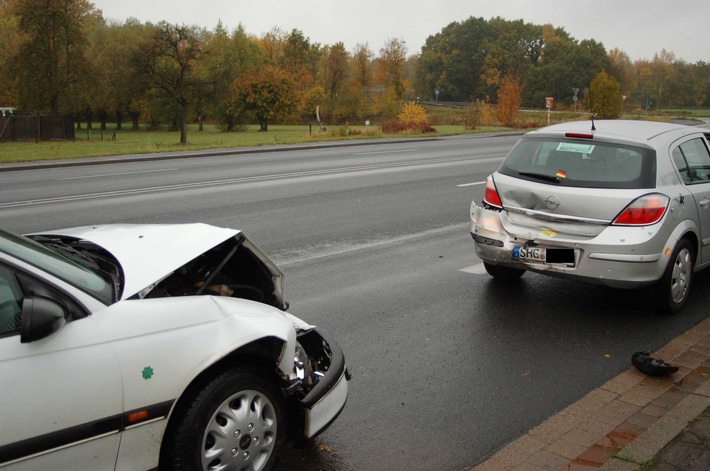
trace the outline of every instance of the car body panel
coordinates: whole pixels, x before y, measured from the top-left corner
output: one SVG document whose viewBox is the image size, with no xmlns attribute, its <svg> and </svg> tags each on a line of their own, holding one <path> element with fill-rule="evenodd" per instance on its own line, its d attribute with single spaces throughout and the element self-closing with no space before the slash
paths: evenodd
<svg viewBox="0 0 710 471">
<path fill-rule="evenodd" d="M 279 279 L 283 277 L 283 272 L 239 230 L 219 228 L 205 224 L 198 224 L 110 225 L 86 226 L 32 234 L 36 236 L 59 236 L 70 237 L 91 242 L 105 249 L 116 257 L 121 266 L 124 276 L 124 284 L 120 299 L 127 299 L 156 283 L 186 263 L 228 239 L 239 235 L 246 240 L 255 253 L 269 269 L 275 278 Z M 146 264 L 145 260 L 150 260 L 150 264 Z"/>
<path fill-rule="evenodd" d="M 74 440 L 68 436 L 73 428 L 80 427 L 87 428 L 98 419 L 106 419 L 120 416 L 123 411 L 123 395 L 119 365 L 111 345 L 93 338 L 97 321 L 90 317 L 79 322 L 70 322 L 61 329 L 61 335 L 56 335 L 31 343 L 20 343 L 19 336 L 0 339 L 0 377 L 2 381 L 1 391 L 3 403 L 13 407 L 3 407 L 0 422 L 1 444 L 15 443 L 17 451 L 2 449 L 4 458 L 24 455 L 35 450 L 44 450 L 55 439 L 58 446 Z M 112 424 L 98 434 L 90 434 L 93 441 L 98 441 L 100 447 L 113 447 L 113 455 L 118 451 L 120 422 Z M 66 455 L 70 461 L 72 453 L 84 454 L 86 450 L 64 450 L 51 455 Z M 115 461 L 97 458 L 98 462 L 88 460 L 99 469 Z M 82 443 L 77 446 L 82 449 L 92 449 L 98 445 Z M 39 435 L 46 444 L 30 443 Z"/>
<path fill-rule="evenodd" d="M 683 236 L 698 242 L 695 270 L 703 268 L 710 260 L 710 183 L 684 184 L 679 171 L 670 158 L 671 150 L 692 139 L 706 140 L 704 130 L 674 124 L 628 121 L 597 121 L 593 131 L 591 122 L 574 122 L 558 124 L 526 134 L 512 150 L 510 155 L 526 140 L 570 142 L 593 147 L 611 144 L 652 151 L 655 155 L 655 184 L 626 188 L 603 188 L 603 182 L 596 186 L 566 181 L 568 175 L 563 171 L 544 180 L 523 175 L 517 176 L 507 166 L 507 159 L 491 177 L 503 206 L 502 210 L 473 202 L 470 209 L 471 229 L 477 256 L 487 263 L 623 288 L 633 288 L 656 283 L 663 274 L 673 248 Z M 620 226 L 612 223 L 630 203 L 644 196 L 657 194 L 668 201 L 664 217 L 655 224 L 638 226 Z M 569 256 L 564 263 L 520 259 L 515 247 L 544 249 L 548 251 L 566 250 Z M 567 132 L 584 138 L 566 136 Z"/>
<path fill-rule="evenodd" d="M 0 332 L 0 391 L 4 400 L 0 404 L 0 469 L 35 469 L 43 463 L 52 463 L 51 469 L 152 469 L 157 467 L 163 435 L 175 404 L 193 381 L 219 363 L 233 362 L 234 354 L 258 342 L 268 341 L 279 349 L 274 354 L 272 371 L 264 371 L 281 385 L 285 396 L 296 398 L 288 403 L 304 417 L 294 435 L 307 439 L 319 433 L 337 417 L 346 403 L 348 387 L 342 351 L 318 333 L 317 328 L 283 310 L 282 271 L 240 231 L 201 225 L 89 226 L 31 235 L 38 240 L 80 240 L 95 244 L 115 257 L 128 281 L 121 298 L 108 307 L 89 294 L 31 264 L 0 251 L 0 267 L 15 272 L 43 294 L 79 305 L 81 313 L 67 319 L 56 331 L 38 340 L 22 342 L 19 332 Z M 273 292 L 268 304 L 239 297 L 230 290 L 229 295 L 197 294 L 191 290 L 175 297 L 164 289 L 164 280 L 207 253 L 214 262 L 226 262 L 215 271 L 239 269 L 230 265 L 246 261 L 263 288 Z M 315 337 L 315 345 L 305 348 L 307 356 L 332 363 L 331 371 L 319 372 L 321 379 L 307 385 L 297 372 L 296 349 L 300 335 Z M 230 240 L 231 254 L 240 253 L 242 258 L 222 257 L 214 248 Z M 200 249 L 182 250 L 185 243 Z M 304 404 L 296 396 L 313 400 Z"/>
<path fill-rule="evenodd" d="M 273 337 L 283 342 L 286 349 L 276 365 L 284 377 L 288 377 L 293 363 L 293 348 L 297 336 L 292 323 L 275 308 L 251 301 L 211 296 L 194 296 L 182 298 L 130 300 L 112 306 L 95 316 L 100 318 L 99 330 L 106 333 L 116 352 L 123 380 L 125 410 L 133 410 L 149 404 L 155 404 L 179 397 L 193 378 L 210 366 L 240 347 L 262 338 Z M 144 371 L 147 367 L 151 378 L 144 378 Z"/>
</svg>

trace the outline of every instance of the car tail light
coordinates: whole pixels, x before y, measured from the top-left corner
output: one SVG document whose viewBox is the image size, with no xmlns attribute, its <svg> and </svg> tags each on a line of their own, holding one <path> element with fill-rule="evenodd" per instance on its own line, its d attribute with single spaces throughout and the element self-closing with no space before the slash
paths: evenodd
<svg viewBox="0 0 710 471">
<path fill-rule="evenodd" d="M 669 201 L 667 196 L 659 194 L 650 194 L 639 198 L 634 201 L 621 212 L 612 223 L 614 225 L 626 225 L 641 226 L 654 224 L 661 220 L 667 209 Z"/>
<path fill-rule="evenodd" d="M 503 207 L 501 199 L 494 184 L 492 176 L 487 177 L 484 199 L 484 203 L 499 209 Z"/>
</svg>

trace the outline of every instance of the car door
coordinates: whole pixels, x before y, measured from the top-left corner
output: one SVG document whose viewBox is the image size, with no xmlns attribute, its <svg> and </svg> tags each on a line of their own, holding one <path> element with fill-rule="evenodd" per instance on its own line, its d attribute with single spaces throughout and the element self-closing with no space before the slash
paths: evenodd
<svg viewBox="0 0 710 471">
<path fill-rule="evenodd" d="M 11 471 L 44 469 L 61 470 L 112 470 L 115 466 L 122 422 L 122 386 L 116 359 L 111 346 L 96 329 L 92 316 L 58 323 L 59 328 L 42 339 L 22 343 L 22 322 L 30 319 L 25 308 L 39 299 L 62 306 L 74 302 L 81 305 L 73 295 L 41 277 L 0 261 L 0 468 Z"/>
<path fill-rule="evenodd" d="M 693 196 L 697 208 L 701 237 L 700 251 L 702 263 L 710 262 L 710 154 L 705 140 L 701 136 L 684 141 L 673 148 L 672 153 L 673 160 L 686 186 Z"/>
</svg>

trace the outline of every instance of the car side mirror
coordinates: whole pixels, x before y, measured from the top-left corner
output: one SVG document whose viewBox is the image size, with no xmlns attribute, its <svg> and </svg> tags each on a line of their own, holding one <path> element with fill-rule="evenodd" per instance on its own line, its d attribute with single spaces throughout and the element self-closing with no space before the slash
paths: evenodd
<svg viewBox="0 0 710 471">
<path fill-rule="evenodd" d="M 52 299 L 39 296 L 26 296 L 23 300 L 22 308 L 21 343 L 29 343 L 46 337 L 60 328 L 64 325 L 66 317 L 66 310 L 64 306 Z"/>
</svg>

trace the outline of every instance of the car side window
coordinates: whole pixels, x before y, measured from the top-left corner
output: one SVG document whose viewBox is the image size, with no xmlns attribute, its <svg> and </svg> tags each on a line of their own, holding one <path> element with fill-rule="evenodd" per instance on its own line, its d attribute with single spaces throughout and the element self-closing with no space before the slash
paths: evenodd
<svg viewBox="0 0 710 471">
<path fill-rule="evenodd" d="M 679 147 L 676 147 L 672 153 L 673 162 L 678 170 L 684 183 L 688 184 L 692 182 L 688 165 Z"/>
<path fill-rule="evenodd" d="M 704 142 L 701 138 L 697 138 L 685 142 L 681 144 L 673 150 L 672 154 L 674 162 L 678 169 L 685 183 L 698 183 L 710 181 L 710 154 Z"/>
<path fill-rule="evenodd" d="M 3 266 L 0 266 L 0 337 L 14 334 L 19 332 L 21 324 L 22 308 L 22 292 L 17 279 L 13 271 Z"/>
</svg>

